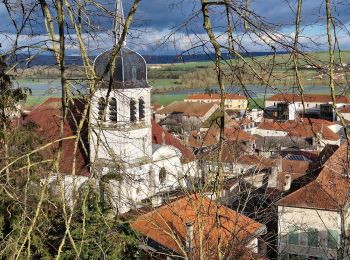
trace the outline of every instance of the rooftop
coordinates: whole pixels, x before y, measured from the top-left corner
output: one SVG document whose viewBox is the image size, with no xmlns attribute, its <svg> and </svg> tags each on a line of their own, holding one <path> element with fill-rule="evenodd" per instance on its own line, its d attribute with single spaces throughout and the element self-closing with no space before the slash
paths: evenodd
<svg viewBox="0 0 350 260">
<path fill-rule="evenodd" d="M 278 202 L 278 205 L 292 207 L 310 208 L 332 210 L 338 210 L 344 206 L 349 200 L 348 193 L 350 189 L 349 170 L 349 149 L 347 143 L 344 143 L 327 161 L 318 176 L 314 181 L 300 189 L 290 194 Z"/>
<path fill-rule="evenodd" d="M 268 98 L 267 101 L 284 101 L 289 103 L 296 102 L 301 102 L 302 100 L 301 96 L 297 94 L 293 94 L 281 93 L 280 94 L 276 94 Z M 313 94 L 304 94 L 304 102 L 324 103 L 328 103 L 333 101 L 331 95 Z M 350 103 L 350 97 L 344 96 L 336 96 L 336 102 L 339 103 Z"/>
<path fill-rule="evenodd" d="M 319 119 L 313 119 L 301 118 L 303 119 L 292 120 L 280 122 L 274 121 L 273 122 L 269 121 L 264 121 L 259 124 L 257 128 L 260 129 L 278 131 L 283 131 L 288 132 L 289 136 L 308 138 L 314 137 L 317 133 L 321 134 L 323 139 L 336 141 L 340 139 L 340 136 L 331 130 L 329 126 L 335 125 L 335 123 L 325 120 Z"/>
<path fill-rule="evenodd" d="M 257 237 L 265 232 L 265 226 L 255 221 L 224 206 L 220 206 L 220 214 L 221 228 L 218 229 L 216 221 L 217 210 L 215 201 L 210 200 L 202 195 L 198 194 L 194 194 L 177 200 L 154 210 L 139 217 L 132 223 L 132 227 L 143 236 L 148 238 L 180 255 L 185 255 L 186 249 L 186 238 L 187 236 L 186 225 L 192 225 L 193 229 L 193 252 L 195 260 L 199 255 L 199 246 L 201 241 L 204 257 L 204 259 L 216 259 L 217 243 L 219 232 L 222 238 L 222 247 L 225 254 L 233 255 L 255 237 Z M 199 241 L 199 231 L 202 231 L 202 240 Z M 253 257 L 246 259 L 255 259 Z"/>
<path fill-rule="evenodd" d="M 186 116 L 192 116 L 201 117 L 206 115 L 210 110 L 214 108 L 218 108 L 218 105 L 214 103 L 208 103 L 192 102 L 176 101 L 161 109 L 156 112 L 158 114 L 164 114 L 181 113 Z"/>
<path fill-rule="evenodd" d="M 60 136 L 61 112 L 61 98 L 49 98 L 41 104 L 35 107 L 27 116 L 22 123 L 25 124 L 31 122 L 38 126 L 37 130 L 39 133 L 44 143 L 50 143 L 59 140 Z M 89 162 L 88 156 L 84 150 L 85 147 L 88 151 L 87 134 L 87 128 L 85 122 L 81 135 L 82 142 L 79 142 L 78 148 L 75 157 L 73 155 L 75 139 L 65 140 L 61 143 L 63 144 L 60 165 L 60 171 L 65 174 L 72 174 L 73 168 L 73 158 L 76 159 L 75 172 L 76 175 L 89 175 L 89 170 L 87 166 Z M 84 102 L 80 100 L 76 99 L 73 104 L 68 105 L 71 112 L 67 114 L 67 119 L 64 124 L 64 137 L 70 137 L 75 135 L 77 127 L 72 117 L 73 113 L 75 121 L 80 122 L 81 114 L 84 108 Z M 55 158 L 55 154 L 58 150 L 58 142 L 43 151 L 44 158 L 50 159 Z"/>
<path fill-rule="evenodd" d="M 181 161 L 182 163 L 186 163 L 194 160 L 194 156 L 191 150 L 184 145 L 181 140 L 180 140 L 171 134 L 166 131 L 158 124 L 153 120 L 152 121 L 152 143 L 155 144 L 163 144 L 170 145 L 179 149 L 182 154 Z"/>
</svg>

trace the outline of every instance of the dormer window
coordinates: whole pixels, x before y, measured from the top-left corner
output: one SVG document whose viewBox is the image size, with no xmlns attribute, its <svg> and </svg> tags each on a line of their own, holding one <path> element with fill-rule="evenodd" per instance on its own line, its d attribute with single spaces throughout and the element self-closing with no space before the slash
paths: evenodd
<svg viewBox="0 0 350 260">
<path fill-rule="evenodd" d="M 139 100 L 139 120 L 141 121 L 145 119 L 145 102 L 141 97 Z"/>
<path fill-rule="evenodd" d="M 115 122 L 119 121 L 118 120 L 117 111 L 117 103 L 116 98 L 111 98 L 110 102 L 109 103 L 109 117 L 110 121 Z"/>
<path fill-rule="evenodd" d="M 131 99 L 130 102 L 130 120 L 131 122 L 135 122 L 137 118 L 136 117 L 136 101 L 133 99 Z"/>
<path fill-rule="evenodd" d="M 98 101 L 98 120 L 101 121 L 105 121 L 106 117 L 105 116 L 106 103 L 105 98 L 101 97 L 100 97 Z"/>
</svg>

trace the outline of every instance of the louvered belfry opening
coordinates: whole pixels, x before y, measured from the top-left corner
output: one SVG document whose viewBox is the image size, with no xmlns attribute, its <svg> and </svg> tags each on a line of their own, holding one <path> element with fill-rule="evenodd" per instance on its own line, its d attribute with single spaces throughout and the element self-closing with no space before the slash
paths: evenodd
<svg viewBox="0 0 350 260">
<path fill-rule="evenodd" d="M 106 101 L 104 97 L 100 97 L 98 101 L 98 121 L 105 121 L 106 117 L 105 117 Z"/>
<path fill-rule="evenodd" d="M 130 120 L 131 122 L 135 122 L 137 118 L 136 117 L 136 101 L 133 99 L 131 99 L 130 102 Z"/>
<path fill-rule="evenodd" d="M 145 102 L 141 97 L 139 100 L 139 120 L 141 121 L 145 119 Z"/>
<path fill-rule="evenodd" d="M 117 108 L 117 104 L 116 97 L 115 99 L 114 97 L 110 99 L 109 106 L 109 117 L 110 121 L 114 122 L 118 122 Z"/>
</svg>

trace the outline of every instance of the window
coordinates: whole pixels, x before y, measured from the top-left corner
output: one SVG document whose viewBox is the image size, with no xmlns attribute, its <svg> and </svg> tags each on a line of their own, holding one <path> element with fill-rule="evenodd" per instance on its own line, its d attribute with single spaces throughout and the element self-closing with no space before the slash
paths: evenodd
<svg viewBox="0 0 350 260">
<path fill-rule="evenodd" d="M 295 226 L 289 226 L 288 231 L 288 243 L 294 245 L 299 245 L 299 234 Z"/>
<path fill-rule="evenodd" d="M 145 103 L 143 99 L 141 97 L 139 100 L 139 119 L 140 121 L 145 119 Z"/>
<path fill-rule="evenodd" d="M 276 102 L 274 102 L 274 106 L 276 106 Z"/>
<path fill-rule="evenodd" d="M 338 245 L 338 237 L 339 235 L 337 230 L 328 230 L 327 233 L 327 247 L 332 249 L 336 249 Z"/>
<path fill-rule="evenodd" d="M 106 103 L 105 98 L 101 97 L 100 97 L 98 101 L 98 120 L 101 121 L 105 121 L 105 115 Z"/>
<path fill-rule="evenodd" d="M 159 172 L 159 181 L 162 185 L 164 183 L 166 179 L 167 173 L 166 169 L 163 167 L 162 167 Z"/>
<path fill-rule="evenodd" d="M 132 66 L 132 81 L 136 81 L 137 77 L 137 71 L 136 66 Z"/>
<path fill-rule="evenodd" d="M 132 99 L 130 101 L 130 120 L 131 122 L 135 122 L 136 120 L 136 101 Z"/>
<path fill-rule="evenodd" d="M 115 98 L 111 98 L 110 102 L 109 103 L 109 111 L 110 109 L 109 115 L 109 119 L 113 122 L 117 122 L 117 102 Z"/>
<path fill-rule="evenodd" d="M 308 246 L 317 247 L 318 245 L 318 230 L 313 228 L 309 228 L 307 231 L 307 242 Z"/>
<path fill-rule="evenodd" d="M 307 103 L 306 107 L 309 107 L 309 104 Z"/>
<path fill-rule="evenodd" d="M 316 109 L 318 106 L 318 104 L 316 104 Z"/>
</svg>

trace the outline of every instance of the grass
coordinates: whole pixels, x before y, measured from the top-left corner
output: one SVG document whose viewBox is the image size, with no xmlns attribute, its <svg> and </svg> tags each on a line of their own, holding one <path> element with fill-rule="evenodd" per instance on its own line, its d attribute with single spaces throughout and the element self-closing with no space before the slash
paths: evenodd
<svg viewBox="0 0 350 260">
<path fill-rule="evenodd" d="M 151 79 L 150 78 L 149 83 L 152 87 L 159 88 L 163 88 L 175 86 L 179 84 L 178 79 L 169 79 L 165 78 L 167 79 Z"/>
<path fill-rule="evenodd" d="M 160 104 L 161 105 L 167 105 L 175 101 L 183 101 L 187 95 L 185 94 L 170 94 L 172 95 L 166 94 L 154 94 L 156 95 L 152 95 L 152 102 L 156 102 Z"/>
</svg>

